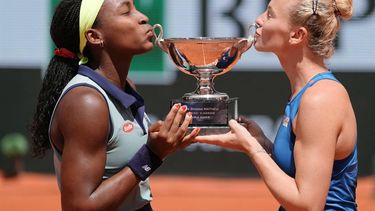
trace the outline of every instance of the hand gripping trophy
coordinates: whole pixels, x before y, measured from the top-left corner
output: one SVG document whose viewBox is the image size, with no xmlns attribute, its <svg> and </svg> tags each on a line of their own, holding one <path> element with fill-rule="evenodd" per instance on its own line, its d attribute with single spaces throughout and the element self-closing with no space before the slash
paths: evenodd
<svg viewBox="0 0 375 211">
<path fill-rule="evenodd" d="M 189 75 L 194 76 L 197 80 L 197 89 L 193 92 L 184 94 L 182 99 L 172 101 L 173 104 L 179 102 L 183 105 L 186 105 L 193 115 L 193 122 L 188 126 L 192 128 L 197 127 L 201 128 L 201 135 L 215 134 L 224 133 L 229 131 L 228 120 L 238 118 L 238 98 L 231 98 L 225 93 L 221 93 L 216 91 L 213 86 L 213 79 L 217 76 L 224 74 L 231 70 L 235 64 L 239 61 L 241 55 L 249 49 L 255 41 L 256 25 L 254 24 L 249 27 L 249 33 L 248 38 L 233 37 L 215 38 L 204 37 L 190 38 L 175 38 L 163 39 L 163 27 L 159 24 L 155 24 L 153 28 L 156 45 L 160 47 L 170 58 L 179 70 Z"/>
</svg>

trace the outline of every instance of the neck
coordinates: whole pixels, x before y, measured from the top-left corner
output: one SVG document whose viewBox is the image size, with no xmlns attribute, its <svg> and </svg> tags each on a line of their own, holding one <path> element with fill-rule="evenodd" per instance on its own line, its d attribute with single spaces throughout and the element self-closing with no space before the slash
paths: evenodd
<svg viewBox="0 0 375 211">
<path fill-rule="evenodd" d="M 319 73 L 327 71 L 323 58 L 314 54 L 308 49 L 302 49 L 300 50 L 286 53 L 282 55 L 277 55 L 284 70 L 289 80 L 291 89 L 291 95 L 292 97 L 300 91 L 308 82 L 312 77 Z"/>
<path fill-rule="evenodd" d="M 108 54 L 104 54 L 103 56 L 102 54 L 100 61 L 101 61 L 99 65 L 98 64 L 97 72 L 117 86 L 121 89 L 124 89 L 127 81 L 127 78 L 132 58 L 131 56 L 124 55 L 124 56 L 120 58 L 112 57 Z"/>
</svg>

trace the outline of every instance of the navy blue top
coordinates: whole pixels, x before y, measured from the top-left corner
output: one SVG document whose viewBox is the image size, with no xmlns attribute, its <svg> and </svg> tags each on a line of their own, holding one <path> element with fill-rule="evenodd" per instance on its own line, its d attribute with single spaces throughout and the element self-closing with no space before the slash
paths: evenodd
<svg viewBox="0 0 375 211">
<path fill-rule="evenodd" d="M 85 76 L 89 78 L 93 81 L 97 83 L 108 95 L 119 102 L 120 104 L 126 108 L 130 108 L 134 117 L 143 130 L 146 135 L 147 132 L 143 123 L 144 113 L 145 111 L 144 100 L 141 95 L 140 95 L 126 82 L 125 91 L 116 86 L 105 78 L 93 70 L 89 67 L 84 65 L 79 66 L 78 74 Z"/>
<path fill-rule="evenodd" d="M 278 165 L 285 173 L 294 178 L 296 172 L 293 153 L 295 141 L 295 134 L 293 133 L 292 126 L 293 121 L 297 114 L 301 99 L 305 91 L 310 87 L 314 85 L 317 81 L 326 79 L 331 80 L 338 81 L 331 72 L 323 72 L 313 77 L 294 98 L 289 101 L 286 107 L 283 119 L 280 126 L 274 142 L 273 158 Z M 334 162 L 332 174 L 326 204 L 324 210 L 357 210 L 356 199 L 357 174 L 358 172 L 357 149 L 356 146 L 352 153 L 346 158 L 342 160 L 335 160 Z M 285 210 L 281 206 L 279 210 Z"/>
</svg>

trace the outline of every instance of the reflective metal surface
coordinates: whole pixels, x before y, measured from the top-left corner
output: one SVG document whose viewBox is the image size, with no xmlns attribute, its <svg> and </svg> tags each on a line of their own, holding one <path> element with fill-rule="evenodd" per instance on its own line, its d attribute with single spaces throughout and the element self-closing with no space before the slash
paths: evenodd
<svg viewBox="0 0 375 211">
<path fill-rule="evenodd" d="M 185 94 L 182 100 L 191 101 L 214 100 L 218 101 L 230 99 L 227 94 L 216 92 L 213 86 L 213 80 L 216 76 L 224 74 L 231 70 L 233 67 L 239 60 L 242 54 L 248 50 L 253 45 L 256 28 L 255 24 L 249 27 L 249 34 L 248 38 L 233 37 L 211 38 L 207 37 L 189 38 L 173 38 L 163 39 L 163 29 L 161 25 L 157 24 L 153 27 L 155 38 L 155 44 L 168 54 L 170 58 L 179 70 L 185 73 L 196 77 L 198 81 L 198 87 L 194 92 Z"/>
<path fill-rule="evenodd" d="M 250 47 L 248 44 L 247 39 L 243 38 L 173 38 L 171 39 L 166 39 L 159 42 L 162 49 L 166 49 L 166 51 L 178 69 L 187 74 L 199 77 L 200 73 L 210 73 L 215 76 L 223 74 L 229 71 L 238 61 L 243 52 L 244 52 Z"/>
</svg>

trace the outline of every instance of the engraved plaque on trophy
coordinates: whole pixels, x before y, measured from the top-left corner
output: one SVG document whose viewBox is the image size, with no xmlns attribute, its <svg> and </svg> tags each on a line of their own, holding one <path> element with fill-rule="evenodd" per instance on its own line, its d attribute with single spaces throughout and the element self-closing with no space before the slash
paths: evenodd
<svg viewBox="0 0 375 211">
<path fill-rule="evenodd" d="M 213 81 L 215 77 L 222 75 L 230 71 L 239 60 L 242 54 L 252 46 L 256 29 L 255 23 L 249 27 L 249 35 L 247 38 L 235 37 L 211 38 L 207 37 L 187 38 L 173 38 L 163 39 L 163 29 L 161 25 L 155 23 L 154 28 L 155 42 L 170 58 L 179 70 L 189 75 L 194 76 L 197 80 L 197 87 L 195 91 L 183 95 L 181 99 L 171 101 L 171 104 L 180 103 L 187 106 L 189 111 L 193 113 L 193 119 L 189 127 L 193 128 L 196 127 L 201 127 L 201 135 L 224 133 L 229 131 L 228 120 L 238 118 L 238 98 L 230 98 L 227 94 L 216 91 L 213 86 Z"/>
</svg>

